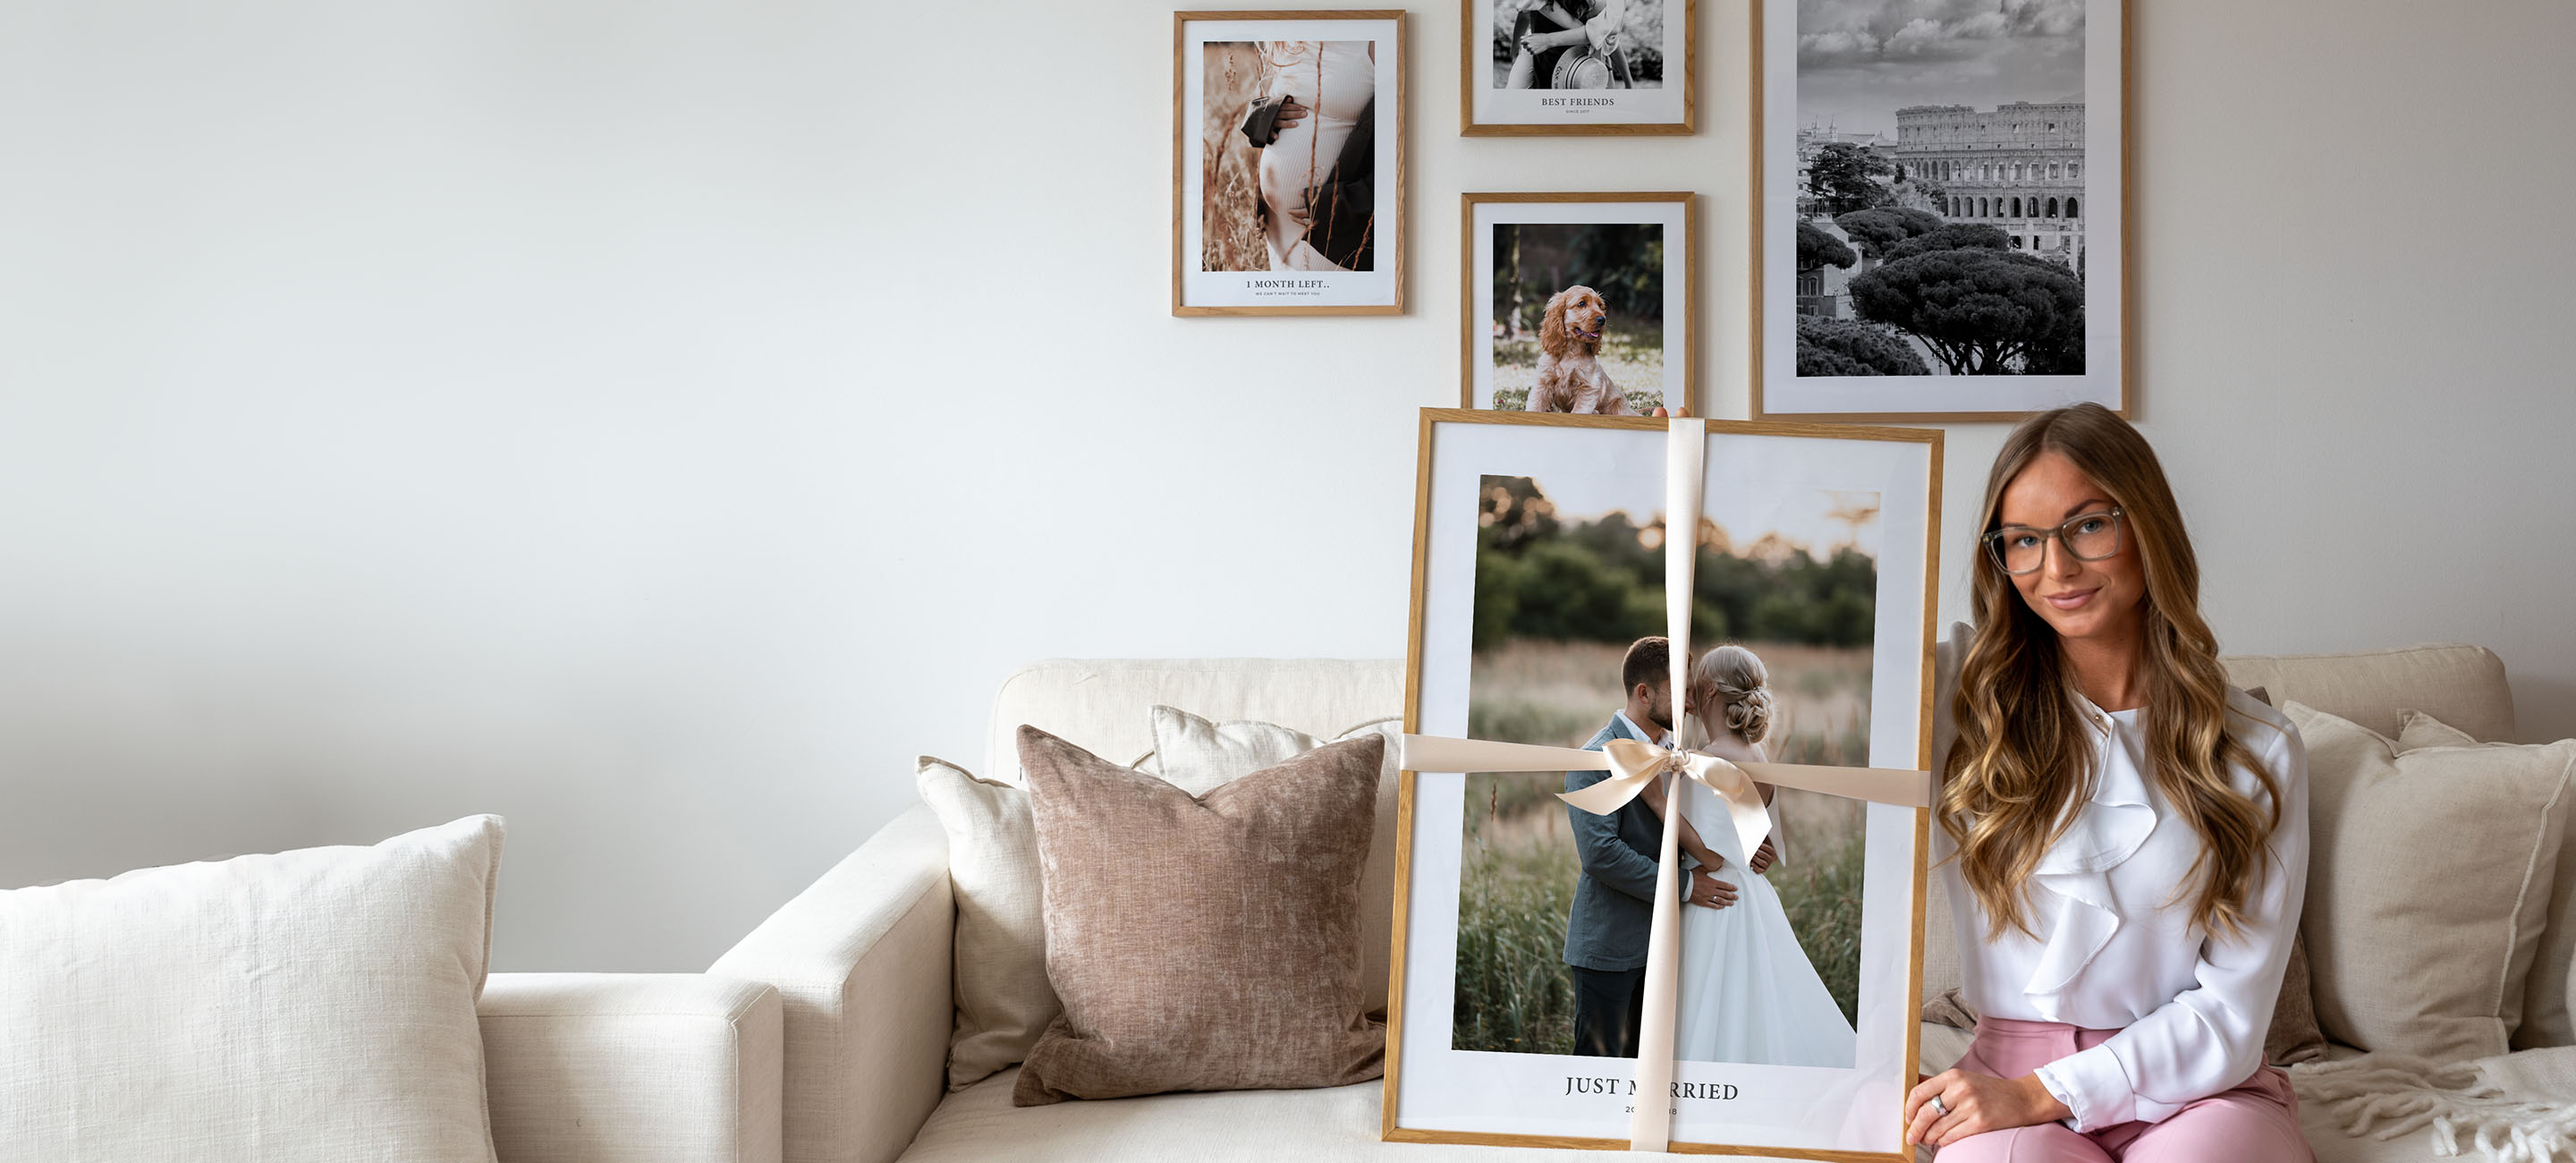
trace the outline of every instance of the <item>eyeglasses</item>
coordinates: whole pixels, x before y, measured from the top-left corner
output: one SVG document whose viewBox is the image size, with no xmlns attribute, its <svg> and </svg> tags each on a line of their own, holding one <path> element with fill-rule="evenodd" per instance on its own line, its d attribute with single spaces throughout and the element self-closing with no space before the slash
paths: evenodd
<svg viewBox="0 0 2576 1163">
<path fill-rule="evenodd" d="M 2046 541 L 2052 537 L 2059 539 L 2064 549 L 2078 560 L 2097 561 L 2116 555 L 2122 547 L 2123 509 L 2115 507 L 2103 511 L 2078 515 L 2052 529 L 2037 529 L 2024 526 L 2005 526 L 1984 535 L 1982 539 L 1992 560 L 2006 575 L 2025 575 L 2040 569 L 2044 561 Z"/>
</svg>

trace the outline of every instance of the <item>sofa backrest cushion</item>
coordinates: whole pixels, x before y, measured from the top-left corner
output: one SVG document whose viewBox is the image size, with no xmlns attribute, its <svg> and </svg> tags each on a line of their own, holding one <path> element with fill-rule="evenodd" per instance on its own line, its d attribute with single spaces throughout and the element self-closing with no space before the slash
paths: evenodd
<svg viewBox="0 0 2576 1163">
<path fill-rule="evenodd" d="M 1181 708 L 1216 721 L 1246 719 L 1274 723 L 1328 739 L 1360 724 L 1403 713 L 1404 673 L 1402 660 L 1250 659 L 1051 660 L 1035 663 L 1006 678 L 995 699 L 983 776 L 1022 784 L 1016 738 L 1018 727 L 1031 724 L 1103 757 L 1124 763 L 1146 754 L 1153 745 L 1149 708 L 1158 704 Z"/>
<path fill-rule="evenodd" d="M 2486 742 L 2514 741 L 2514 707 L 2503 664 L 2493 652 L 2482 647 L 2452 644 L 2419 646 L 2353 653 L 2267 656 L 2233 656 L 2222 659 L 2234 686 L 2267 688 L 2275 706 L 2295 700 L 2393 739 L 2400 733 L 2402 711 L 2415 709 Z"/>
</svg>

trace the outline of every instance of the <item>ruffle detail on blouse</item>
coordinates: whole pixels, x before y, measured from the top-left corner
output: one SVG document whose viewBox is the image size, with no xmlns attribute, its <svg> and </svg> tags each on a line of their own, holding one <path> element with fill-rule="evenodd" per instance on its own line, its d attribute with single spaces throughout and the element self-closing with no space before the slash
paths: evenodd
<svg viewBox="0 0 2576 1163">
<path fill-rule="evenodd" d="M 2113 938 L 2123 922 L 2114 905 L 2108 873 L 2139 850 L 2157 825 L 2159 816 L 2140 773 L 2141 755 L 2121 756 L 2127 762 L 2115 762 L 2110 750 L 2128 743 L 2109 727 L 2107 714 L 2088 706 L 2088 713 L 2102 717 L 2093 726 L 2097 742 L 2096 789 L 2091 799 L 2079 806 L 2073 823 L 2040 860 L 2034 878 L 2056 901 L 2054 926 L 2023 991 L 2049 1020 L 2060 1020 L 2057 995 L 2074 981 Z"/>
</svg>

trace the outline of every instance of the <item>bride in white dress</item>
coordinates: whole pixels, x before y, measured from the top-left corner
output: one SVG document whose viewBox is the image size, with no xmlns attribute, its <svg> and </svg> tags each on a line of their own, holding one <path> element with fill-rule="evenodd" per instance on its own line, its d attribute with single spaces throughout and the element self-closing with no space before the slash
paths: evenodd
<svg viewBox="0 0 2576 1163">
<path fill-rule="evenodd" d="M 1752 873 L 1728 813 L 1714 792 L 1693 780 L 1682 783 L 1683 848 L 1720 880 L 1735 885 L 1735 902 L 1721 909 L 1686 903 L 1681 916 L 1676 1055 L 1680 1060 L 1850 1068 L 1854 1062 L 1855 1033 L 1805 953 L 1767 876 Z M 1771 725 L 1772 701 L 1762 660 L 1745 648 L 1727 644 L 1705 654 L 1693 667 L 1687 705 L 1710 741 L 1699 750 L 1739 763 L 1767 761 L 1760 743 Z M 1774 814 L 1772 850 L 1780 850 L 1778 817 Z M 1767 804 L 1775 794 L 1771 785 L 1757 784 Z M 1660 812 L 1661 790 L 1646 798 Z"/>
</svg>

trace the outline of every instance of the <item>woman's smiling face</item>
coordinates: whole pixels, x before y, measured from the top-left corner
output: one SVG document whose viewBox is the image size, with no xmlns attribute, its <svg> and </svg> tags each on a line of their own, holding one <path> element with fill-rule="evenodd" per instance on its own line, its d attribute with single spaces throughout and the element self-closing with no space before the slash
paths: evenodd
<svg viewBox="0 0 2576 1163">
<path fill-rule="evenodd" d="M 2135 537 L 2123 528 L 2118 551 L 2098 561 L 2083 561 L 2068 552 L 2061 538 L 2044 540 L 2042 568 L 2010 578 L 2025 603 L 2065 639 L 2132 634 L 2142 616 L 2147 587 Z M 2007 485 L 1999 499 L 2000 524 L 2052 532 L 2072 517 L 2108 511 L 2117 503 L 2063 454 L 2052 450 L 2039 452 Z"/>
</svg>

